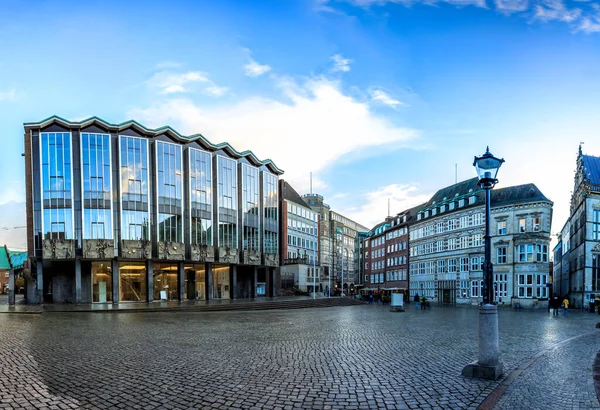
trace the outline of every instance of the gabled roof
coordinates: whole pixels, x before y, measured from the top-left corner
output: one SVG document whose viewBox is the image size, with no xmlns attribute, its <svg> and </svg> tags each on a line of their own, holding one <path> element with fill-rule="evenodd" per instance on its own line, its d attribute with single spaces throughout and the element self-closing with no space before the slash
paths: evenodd
<svg viewBox="0 0 600 410">
<path fill-rule="evenodd" d="M 582 155 L 585 176 L 588 180 L 590 184 L 595 185 L 600 185 L 600 157 L 598 157 L 587 155 Z"/>
<path fill-rule="evenodd" d="M 536 202 L 543 201 L 553 203 L 549 199 L 544 196 L 534 183 L 521 185 L 498 189 L 493 189 L 490 194 L 491 200 L 491 207 L 497 207 L 528 202 Z"/>
<path fill-rule="evenodd" d="M 246 158 L 252 163 L 258 166 L 263 165 L 268 167 L 275 174 L 281 175 L 284 171 L 277 167 L 272 160 L 268 159 L 263 160 L 259 160 L 252 151 L 247 150 L 242 152 L 237 151 L 227 142 L 216 144 L 212 143 L 199 133 L 187 136 L 181 134 L 169 126 L 165 126 L 154 129 L 148 128 L 138 122 L 131 120 L 118 124 L 114 124 L 107 122 L 100 118 L 95 116 L 81 121 L 70 121 L 55 115 L 41 121 L 25 123 L 24 127 L 26 131 L 31 129 L 44 128 L 56 123 L 65 127 L 70 128 L 79 129 L 95 125 L 115 133 L 127 129 L 132 128 L 141 133 L 155 137 L 164 134 L 169 136 L 184 143 L 196 141 L 204 147 L 213 151 L 221 149 L 225 151 L 234 158 Z"/>
<path fill-rule="evenodd" d="M 310 207 L 287 181 L 282 180 L 282 195 L 283 199 L 293 202 L 303 207 L 310 208 Z"/>
</svg>

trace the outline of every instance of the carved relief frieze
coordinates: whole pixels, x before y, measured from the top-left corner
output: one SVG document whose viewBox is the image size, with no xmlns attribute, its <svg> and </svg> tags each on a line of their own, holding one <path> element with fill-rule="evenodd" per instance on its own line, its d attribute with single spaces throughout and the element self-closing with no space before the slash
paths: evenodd
<svg viewBox="0 0 600 410">
<path fill-rule="evenodd" d="M 152 253 L 151 241 L 139 240 L 122 240 L 122 252 L 121 256 L 124 258 L 141 259 L 151 259 Z"/>
<path fill-rule="evenodd" d="M 185 260 L 185 245 L 182 243 L 174 242 L 170 242 L 158 241 L 158 256 L 160 259 L 173 260 Z"/>
<path fill-rule="evenodd" d="M 83 257 L 87 259 L 111 259 L 115 256 L 114 245 L 113 240 L 109 239 L 89 239 L 83 241 Z"/>
<path fill-rule="evenodd" d="M 279 258 L 277 254 L 264 253 L 264 265 L 267 266 L 272 266 L 274 267 L 279 266 Z"/>
<path fill-rule="evenodd" d="M 44 259 L 73 259 L 75 256 L 75 241 L 66 239 L 45 239 L 42 254 Z"/>
<path fill-rule="evenodd" d="M 214 247 L 212 246 L 197 244 L 191 244 L 191 260 L 199 262 L 214 262 Z"/>
<path fill-rule="evenodd" d="M 238 250 L 233 248 L 219 247 L 218 250 L 218 261 L 221 262 L 226 263 L 230 263 L 234 264 L 238 263 Z"/>
<path fill-rule="evenodd" d="M 256 250 L 244 250 L 243 253 L 243 264 L 250 265 L 260 265 L 261 257 L 261 252 Z"/>
</svg>

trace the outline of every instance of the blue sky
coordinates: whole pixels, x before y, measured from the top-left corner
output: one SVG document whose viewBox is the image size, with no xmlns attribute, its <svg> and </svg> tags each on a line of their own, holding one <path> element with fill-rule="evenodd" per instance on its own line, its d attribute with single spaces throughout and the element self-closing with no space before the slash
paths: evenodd
<svg viewBox="0 0 600 410">
<path fill-rule="evenodd" d="M 287 173 L 283 175 L 303 194 L 309 188 L 309 173 L 313 171 L 314 190 L 324 195 L 328 204 L 369 227 L 386 217 L 389 197 L 393 214 L 428 199 L 438 189 L 455 182 L 455 165 L 459 181 L 474 176 L 471 160 L 488 146 L 494 154 L 507 160 L 499 175 L 499 187 L 534 182 L 554 203 L 553 232 L 560 230 L 567 216 L 577 149 L 581 141 L 586 154 L 600 155 L 600 3 L 593 1 L 533 0 L 399 0 L 177 1 L 32 1 L 4 0 L 0 2 L 0 134 L 3 150 L 0 172 L 5 190 L 0 200 L 0 242 L 16 248 L 25 246 L 24 229 L 1 229 L 23 225 L 24 184 L 22 123 L 56 115 L 75 120 L 95 115 L 113 123 L 133 119 L 150 126 L 171 125 L 183 133 L 201 133 L 213 142 L 227 141 L 239 149 L 252 149 L 260 159 L 270 158 Z"/>
</svg>

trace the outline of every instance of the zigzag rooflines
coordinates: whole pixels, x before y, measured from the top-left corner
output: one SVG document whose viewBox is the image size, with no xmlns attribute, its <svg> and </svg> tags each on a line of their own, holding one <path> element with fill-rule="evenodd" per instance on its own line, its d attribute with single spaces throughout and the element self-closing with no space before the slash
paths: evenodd
<svg viewBox="0 0 600 410">
<path fill-rule="evenodd" d="M 273 172 L 280 175 L 285 172 L 274 164 L 271 159 L 259 160 L 253 152 L 249 150 L 240 152 L 233 148 L 229 143 L 225 142 L 217 144 L 212 143 L 199 133 L 187 136 L 181 134 L 169 126 L 165 126 L 154 129 L 148 128 L 134 120 L 130 120 L 119 124 L 111 124 L 96 116 L 80 121 L 70 121 L 55 115 L 38 122 L 29 122 L 24 124 L 25 129 L 39 128 L 41 129 L 56 123 L 66 127 L 79 129 L 95 125 L 99 126 L 113 132 L 119 132 L 131 128 L 137 129 L 141 133 L 150 135 L 155 137 L 166 134 L 182 142 L 197 142 L 207 149 L 215 151 L 220 149 L 225 151 L 231 156 L 235 158 L 246 158 L 256 165 L 262 165 L 266 166 Z"/>
</svg>

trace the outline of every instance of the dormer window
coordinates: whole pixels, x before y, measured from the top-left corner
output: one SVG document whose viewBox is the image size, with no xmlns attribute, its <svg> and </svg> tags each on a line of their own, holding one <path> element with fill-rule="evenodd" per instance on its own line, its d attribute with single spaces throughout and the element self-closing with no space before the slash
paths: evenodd
<svg viewBox="0 0 600 410">
<path fill-rule="evenodd" d="M 442 213 L 446 211 L 446 205 L 441 205 L 440 208 L 440 213 Z"/>
<path fill-rule="evenodd" d="M 476 198 L 478 197 L 475 196 L 471 196 L 469 199 L 469 204 L 471 205 L 475 203 L 476 202 Z"/>
<path fill-rule="evenodd" d="M 453 202 L 452 201 L 449 205 L 449 210 L 454 210 L 455 206 L 455 203 Z"/>
<path fill-rule="evenodd" d="M 430 212 L 432 212 L 432 216 L 436 215 L 437 208 L 435 208 Z"/>
<path fill-rule="evenodd" d="M 460 199 L 458 202 L 458 206 L 461 207 L 462 207 L 466 204 L 465 203 L 464 199 Z"/>
<path fill-rule="evenodd" d="M 417 220 L 421 220 L 422 219 L 422 215 L 420 212 L 417 216 Z"/>
</svg>

